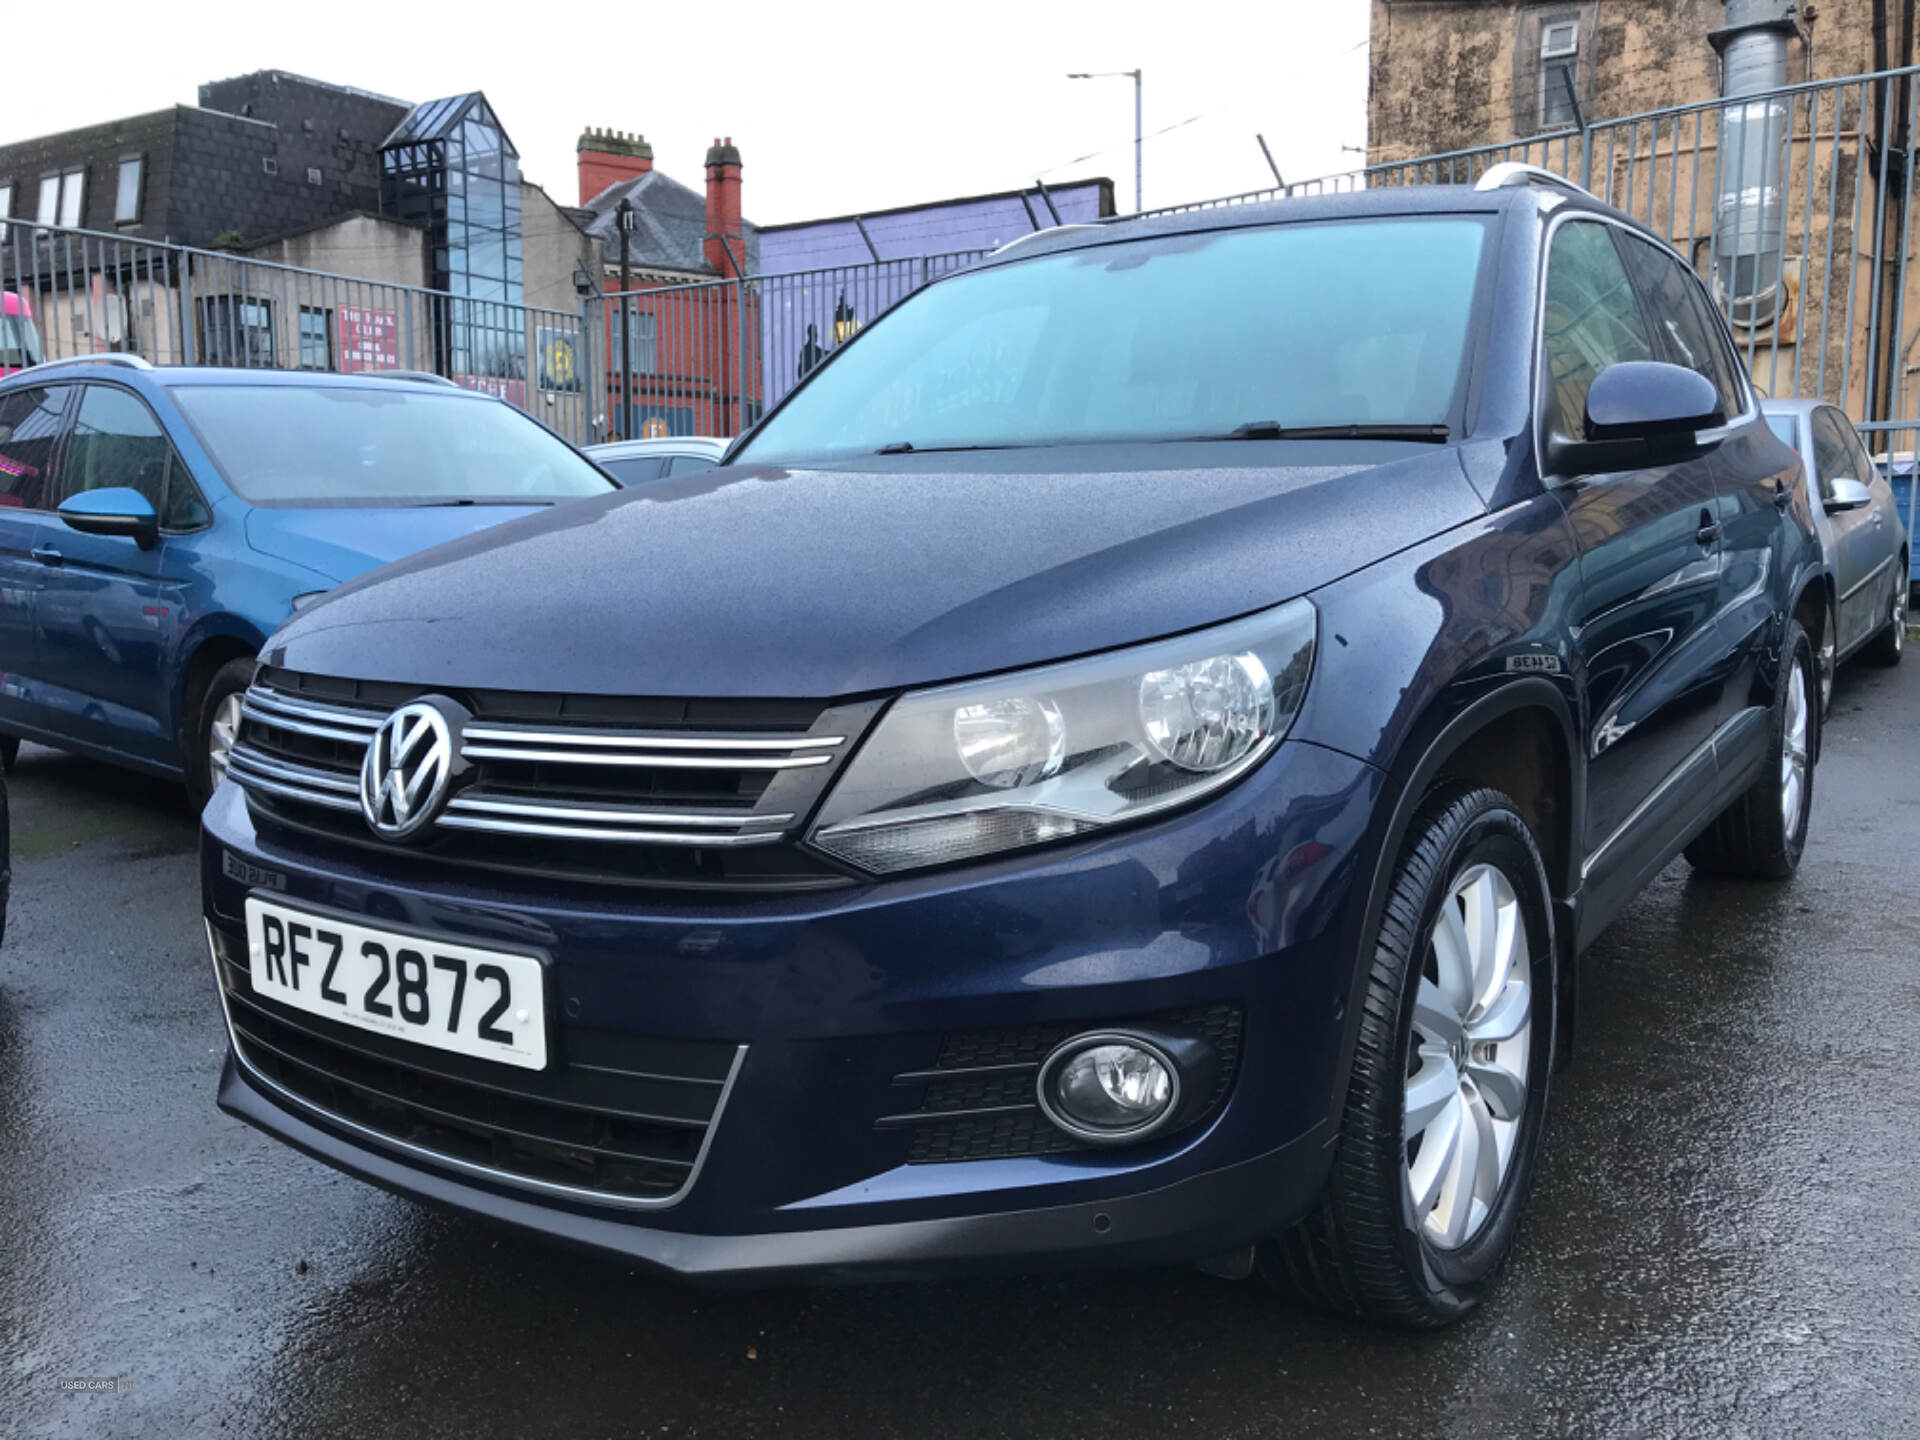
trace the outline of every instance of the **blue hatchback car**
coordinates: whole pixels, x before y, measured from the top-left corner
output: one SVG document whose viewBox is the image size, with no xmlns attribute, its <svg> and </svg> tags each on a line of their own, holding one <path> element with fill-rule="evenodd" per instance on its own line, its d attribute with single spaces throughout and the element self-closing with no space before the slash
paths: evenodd
<svg viewBox="0 0 1920 1440">
<path fill-rule="evenodd" d="M 0 755 L 10 767 L 21 737 L 183 781 L 198 806 L 222 778 L 244 691 L 264 638 L 310 599 L 378 565 L 563 500 L 617 488 L 573 447 L 507 404 L 426 375 L 346 375 L 152 367 L 126 356 L 36 366 L 0 384 Z"/>
</svg>

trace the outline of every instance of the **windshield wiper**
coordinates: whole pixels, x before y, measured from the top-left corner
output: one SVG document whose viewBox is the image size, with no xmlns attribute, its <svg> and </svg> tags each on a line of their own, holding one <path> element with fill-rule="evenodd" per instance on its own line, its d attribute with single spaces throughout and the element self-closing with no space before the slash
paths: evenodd
<svg viewBox="0 0 1920 1440">
<path fill-rule="evenodd" d="M 1000 450 L 1024 447 L 1014 444 L 973 444 L 917 446 L 906 440 L 886 444 L 876 449 L 873 454 L 882 456 L 915 453 L 943 453 Z"/>
<path fill-rule="evenodd" d="M 1388 424 L 1360 423 L 1302 426 L 1284 426 L 1270 419 L 1242 424 L 1227 435 L 1202 437 L 1215 440 L 1342 439 L 1381 440 L 1398 440 L 1441 444 L 1450 438 L 1449 428 L 1444 424 Z"/>
</svg>

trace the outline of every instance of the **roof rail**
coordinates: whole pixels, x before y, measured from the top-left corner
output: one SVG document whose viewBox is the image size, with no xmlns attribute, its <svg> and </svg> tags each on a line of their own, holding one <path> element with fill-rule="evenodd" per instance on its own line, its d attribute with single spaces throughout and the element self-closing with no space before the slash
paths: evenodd
<svg viewBox="0 0 1920 1440">
<path fill-rule="evenodd" d="M 1101 225 L 1085 222 L 1076 222 L 1047 227 L 1027 233 L 1002 244 L 989 252 L 989 258 L 1001 255 L 1041 237 L 1053 237 L 1066 232 L 1105 228 Z"/>
<path fill-rule="evenodd" d="M 137 355 L 124 352 L 102 352 L 98 353 L 43 361 L 11 373 L 17 374 L 36 373 L 57 368 L 93 364 L 117 365 L 126 368 L 149 370 L 154 368 L 151 363 Z"/>
<path fill-rule="evenodd" d="M 1480 193 L 1526 184 L 1547 185 L 1589 198 L 1598 198 L 1576 182 L 1542 167 L 1526 163 L 1509 161 L 1493 165 L 1476 181 L 1473 188 Z"/>
<path fill-rule="evenodd" d="M 455 381 L 433 372 L 414 369 L 392 368 L 357 372 L 384 377 L 455 388 L 462 388 Z"/>
</svg>

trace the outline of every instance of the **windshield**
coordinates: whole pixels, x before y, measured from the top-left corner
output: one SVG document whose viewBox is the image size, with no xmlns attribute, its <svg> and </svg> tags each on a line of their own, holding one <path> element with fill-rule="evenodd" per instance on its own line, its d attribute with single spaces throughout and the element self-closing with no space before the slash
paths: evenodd
<svg viewBox="0 0 1920 1440">
<path fill-rule="evenodd" d="M 307 506 L 392 505 L 472 502 L 537 503 L 608 492 L 616 487 L 589 462 L 533 421 L 509 406 L 428 388 L 368 388 L 341 386 L 221 385 L 173 387 L 172 393 L 236 494 L 253 504 Z"/>
<path fill-rule="evenodd" d="M 929 286 L 875 324 L 765 422 L 740 453 L 748 462 L 785 461 L 895 449 L 996 447 L 1124 440 L 1245 437 L 1326 426 L 1439 428 L 1447 420 L 1463 366 L 1485 228 L 1482 218 L 1394 218 L 1308 223 L 1143 239 L 989 267 Z"/>
<path fill-rule="evenodd" d="M 0 369 L 14 370 L 40 363 L 43 357 L 37 328 L 30 319 L 13 315 L 0 315 Z"/>
</svg>

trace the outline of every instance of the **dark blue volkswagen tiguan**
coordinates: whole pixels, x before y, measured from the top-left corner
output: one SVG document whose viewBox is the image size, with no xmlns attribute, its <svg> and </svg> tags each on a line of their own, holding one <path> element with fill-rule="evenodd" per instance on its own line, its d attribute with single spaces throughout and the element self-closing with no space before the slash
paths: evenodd
<svg viewBox="0 0 1920 1440">
<path fill-rule="evenodd" d="M 1682 259 L 1631 221 L 1551 177 L 1503 166 L 1476 187 L 1379 191 L 1042 233 L 909 298 L 815 372 L 714 469 L 507 524 L 350 582 L 282 627 L 260 657 L 228 775 L 204 816 L 204 913 L 232 1045 L 220 1105 L 309 1154 L 380 1185 L 693 1278 L 915 1273 L 956 1265 L 1200 1261 L 1391 1323 L 1437 1325 L 1474 1306 L 1507 1252 L 1539 1157 L 1551 1075 L 1571 1035 L 1577 955 L 1675 854 L 1714 874 L 1788 878 L 1806 838 L 1819 730 L 1810 645 L 1831 603 L 1794 454 L 1772 435 L 1714 305 Z"/>
</svg>

